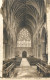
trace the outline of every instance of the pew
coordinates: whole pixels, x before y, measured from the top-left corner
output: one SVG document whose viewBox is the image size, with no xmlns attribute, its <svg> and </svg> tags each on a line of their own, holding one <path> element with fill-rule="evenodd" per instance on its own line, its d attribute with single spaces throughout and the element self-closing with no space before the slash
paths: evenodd
<svg viewBox="0 0 50 80">
<path fill-rule="evenodd" d="M 3 61 L 3 77 L 8 77 L 14 68 L 15 66 L 14 60 L 15 62 L 16 58 L 11 58 L 13 59 L 10 59 Z"/>
<path fill-rule="evenodd" d="M 15 64 L 13 62 L 12 64 L 8 66 L 4 71 L 3 69 L 3 76 L 6 77 L 10 77 L 10 75 L 13 70 L 15 66 Z"/>
<path fill-rule="evenodd" d="M 28 57 L 27 59 L 31 66 L 36 65 L 38 62 L 39 64 L 41 60 L 33 57 L 32 55 L 32 57 Z"/>
<path fill-rule="evenodd" d="M 8 66 L 12 64 L 12 62 L 7 62 L 9 63 L 5 63 L 3 66 L 3 70 L 7 68 Z"/>
<path fill-rule="evenodd" d="M 23 58 L 19 57 L 16 59 L 17 60 L 13 62 L 16 64 L 16 66 L 20 66 L 20 64 L 22 59 Z"/>
<path fill-rule="evenodd" d="M 38 63 L 36 66 L 37 66 L 37 70 L 41 72 L 39 73 L 42 73 L 44 77 L 50 77 L 50 70 L 47 69 L 49 68 L 47 68 L 41 64 Z"/>
<path fill-rule="evenodd" d="M 19 58 L 15 58 L 4 61 L 3 66 L 3 77 L 9 77 L 11 73 L 12 71 L 13 73 L 14 68 L 18 67 L 16 66 L 20 66 L 20 65 L 22 58 L 18 57 Z"/>
</svg>

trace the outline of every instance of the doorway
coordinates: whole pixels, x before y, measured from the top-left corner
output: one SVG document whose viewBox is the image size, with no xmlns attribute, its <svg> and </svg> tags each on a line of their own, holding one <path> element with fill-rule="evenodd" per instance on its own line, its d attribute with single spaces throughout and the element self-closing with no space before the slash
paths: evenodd
<svg viewBox="0 0 50 80">
<path fill-rule="evenodd" d="M 26 58 L 27 57 L 27 53 L 28 52 L 24 51 L 22 53 L 22 58 Z"/>
</svg>

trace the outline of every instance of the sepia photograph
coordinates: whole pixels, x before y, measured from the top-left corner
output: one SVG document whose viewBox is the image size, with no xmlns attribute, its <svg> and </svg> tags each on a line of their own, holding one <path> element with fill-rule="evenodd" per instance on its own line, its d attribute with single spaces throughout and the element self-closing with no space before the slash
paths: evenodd
<svg viewBox="0 0 50 80">
<path fill-rule="evenodd" d="M 3 58 L 2 63 L 3 61 L 2 68 L 2 78 L 8 78 L 12 79 L 10 78 L 20 79 L 25 78 L 25 79 L 29 78 L 27 79 L 36 78 L 50 78 L 50 61 L 48 55 L 49 57 L 48 50 L 48 28 L 47 24 L 48 26 L 47 22 L 48 18 L 47 12 L 48 14 L 48 7 L 50 7 L 50 0 L 2 0 L 1 12 L 3 19 Z"/>
</svg>

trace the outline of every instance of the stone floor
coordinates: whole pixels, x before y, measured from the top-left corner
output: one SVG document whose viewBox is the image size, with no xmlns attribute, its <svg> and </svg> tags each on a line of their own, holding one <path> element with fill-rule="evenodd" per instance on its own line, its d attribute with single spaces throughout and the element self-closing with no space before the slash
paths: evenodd
<svg viewBox="0 0 50 80">
<path fill-rule="evenodd" d="M 21 68 L 23 66 L 30 66 L 30 65 L 27 59 L 26 58 L 22 58 L 21 65 L 20 63 Z"/>
<path fill-rule="evenodd" d="M 34 78 L 38 77 L 42 77 L 44 76 L 37 71 L 37 67 L 35 66 L 30 66 L 30 65 L 27 60 L 28 59 L 22 59 L 20 67 L 17 67 L 14 69 L 13 76 L 11 77 L 20 79 L 23 78 L 33 78 L 36 77 Z"/>
<path fill-rule="evenodd" d="M 38 72 L 36 68 L 38 67 L 34 66 L 30 67 L 32 66 L 28 67 L 25 67 L 15 68 L 14 72 L 15 72 L 13 77 L 16 78 L 14 77 L 19 78 L 33 78 L 36 77 L 34 78 L 39 77 L 43 77 L 43 75 Z"/>
</svg>

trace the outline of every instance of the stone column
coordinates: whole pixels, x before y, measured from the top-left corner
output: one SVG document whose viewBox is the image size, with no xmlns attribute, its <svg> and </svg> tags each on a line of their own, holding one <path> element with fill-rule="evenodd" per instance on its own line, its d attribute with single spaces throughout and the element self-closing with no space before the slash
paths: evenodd
<svg viewBox="0 0 50 80">
<path fill-rule="evenodd" d="M 37 57 L 37 43 L 36 45 L 36 59 Z"/>
<path fill-rule="evenodd" d="M 10 59 L 10 45 L 8 45 L 8 59 Z"/>
<path fill-rule="evenodd" d="M 50 65 L 50 4 L 48 4 L 47 9 L 47 24 L 48 36 L 48 65 Z"/>
<path fill-rule="evenodd" d="M 45 61 L 46 61 L 46 49 L 45 42 L 43 40 L 41 43 L 41 51 L 42 51 L 41 55 L 41 59 Z"/>
<path fill-rule="evenodd" d="M 33 49 L 33 57 L 35 55 L 34 52 L 34 46 Z"/>
<path fill-rule="evenodd" d="M 13 47 L 11 47 L 11 58 L 13 58 Z"/>
<path fill-rule="evenodd" d="M 3 45 L 3 60 L 5 60 L 5 42 Z"/>
<path fill-rule="evenodd" d="M 36 44 L 35 46 L 35 58 L 36 56 Z"/>
<path fill-rule="evenodd" d="M 34 52 L 36 58 L 36 56 L 36 45 L 34 49 L 35 49 L 34 51 L 35 53 Z"/>
<path fill-rule="evenodd" d="M 0 31 L 0 79 L 2 76 L 2 72 L 3 64 L 2 66 L 3 62 L 3 18 L 1 13 L 0 15 L 0 28 L 1 26 Z"/>
<path fill-rule="evenodd" d="M 38 57 L 40 60 L 40 57 L 41 53 L 40 55 L 41 49 L 40 51 L 41 45 L 39 43 L 38 48 Z"/>
<path fill-rule="evenodd" d="M 15 56 L 15 47 L 13 47 L 13 59 Z"/>
<path fill-rule="evenodd" d="M 11 53 L 11 45 L 10 47 L 10 60 L 12 56 Z"/>
<path fill-rule="evenodd" d="M 37 59 L 38 57 L 38 42 L 37 44 Z"/>
<path fill-rule="evenodd" d="M 7 44 L 5 44 L 5 59 L 7 59 Z"/>
</svg>

